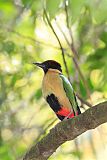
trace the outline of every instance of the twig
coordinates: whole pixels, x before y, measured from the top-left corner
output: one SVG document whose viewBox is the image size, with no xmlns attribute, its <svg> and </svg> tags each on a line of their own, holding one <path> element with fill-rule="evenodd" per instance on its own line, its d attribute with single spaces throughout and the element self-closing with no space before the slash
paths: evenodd
<svg viewBox="0 0 107 160">
<path fill-rule="evenodd" d="M 69 81 L 70 79 L 69 72 L 67 66 L 64 53 L 64 50 L 58 36 L 55 31 L 48 17 L 46 10 L 44 8 L 44 13 L 47 21 L 49 25 L 55 36 L 59 44 L 61 51 L 63 59 L 64 64 L 65 66 L 66 72 L 68 76 Z"/>
<path fill-rule="evenodd" d="M 92 105 L 81 97 L 77 92 L 76 95 L 81 102 L 89 107 L 92 107 Z"/>
<path fill-rule="evenodd" d="M 88 88 L 88 86 L 84 77 L 81 71 L 76 59 L 73 57 L 73 61 L 78 71 L 81 78 L 86 89 L 87 94 L 90 99 L 91 99 L 90 96 L 90 92 Z"/>
<path fill-rule="evenodd" d="M 58 28 L 64 37 L 66 41 L 68 46 L 71 47 L 71 45 L 66 35 L 63 31 L 59 24 L 57 23 L 57 19 L 55 17 L 55 22 Z"/>
<path fill-rule="evenodd" d="M 67 5 L 66 1 L 67 3 L 67 0 L 65 0 L 65 7 L 66 19 L 67 27 L 68 27 L 71 38 L 72 44 L 70 45 L 71 47 L 70 48 L 74 56 L 73 59 L 73 61 L 77 70 L 78 70 L 78 72 L 85 86 L 87 94 L 91 101 L 90 93 L 87 83 L 82 73 L 78 64 L 78 61 L 79 57 L 74 45 L 74 42 L 71 29 L 69 25 L 68 11 Z"/>
<path fill-rule="evenodd" d="M 57 22 L 55 18 L 55 20 L 56 24 L 59 29 L 63 35 L 69 47 L 70 47 L 70 44 L 68 39 L 63 31 Z M 84 100 L 83 100 L 81 96 L 78 96 L 80 95 L 76 93 L 77 97 L 81 100 L 80 101 L 90 107 L 92 107 L 92 105 L 88 102 Z M 73 63 L 77 66 L 78 66 L 77 69 L 80 74 L 80 78 L 81 76 L 83 83 L 85 81 L 83 76 L 79 67 L 77 63 Z M 67 53 L 66 54 L 67 56 L 73 59 L 74 62 L 75 60 L 75 58 L 71 55 Z M 69 78 L 70 82 L 71 84 L 71 81 Z M 65 52 L 64 53 L 65 55 Z"/>
<path fill-rule="evenodd" d="M 88 97 L 90 98 L 90 93 L 88 87 L 88 86 L 84 77 L 81 71 L 77 61 L 77 58 L 75 57 L 78 57 L 74 55 L 77 55 L 75 51 L 76 51 L 73 46 L 73 48 L 72 48 L 70 43 L 68 39 L 63 31 L 57 22 L 56 23 L 59 29 L 63 35 L 66 41 L 72 52 L 74 56 L 70 55 L 72 56 L 68 55 L 70 57 L 72 57 L 73 61 L 78 72 L 85 86 Z M 72 43 L 73 45 L 73 40 Z M 72 38 L 73 38 L 73 37 L 72 36 Z"/>
<path fill-rule="evenodd" d="M 67 27 L 69 30 L 69 32 L 72 42 L 70 45 L 70 47 L 74 54 L 75 57 L 76 55 L 76 58 L 79 58 L 78 54 L 74 46 L 74 42 L 71 29 L 69 25 L 69 17 L 68 13 L 67 0 L 65 0 L 65 7 L 66 21 Z"/>
</svg>

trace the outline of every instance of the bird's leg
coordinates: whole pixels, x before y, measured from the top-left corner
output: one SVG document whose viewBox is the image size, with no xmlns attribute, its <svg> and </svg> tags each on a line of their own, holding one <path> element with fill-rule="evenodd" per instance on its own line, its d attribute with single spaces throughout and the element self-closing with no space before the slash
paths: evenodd
<svg viewBox="0 0 107 160">
<path fill-rule="evenodd" d="M 63 119 L 64 120 L 65 120 L 69 117 L 68 116 Z"/>
</svg>

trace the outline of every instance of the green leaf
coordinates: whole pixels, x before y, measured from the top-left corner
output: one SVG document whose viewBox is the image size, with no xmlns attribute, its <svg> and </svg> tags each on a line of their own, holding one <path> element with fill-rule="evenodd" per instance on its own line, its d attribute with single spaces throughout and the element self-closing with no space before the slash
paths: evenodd
<svg viewBox="0 0 107 160">
<path fill-rule="evenodd" d="M 39 100 L 41 98 L 42 94 L 42 93 L 41 89 L 38 89 L 35 94 L 36 101 L 37 100 Z"/>
<path fill-rule="evenodd" d="M 100 48 L 96 50 L 94 54 L 89 55 L 87 59 L 87 63 L 89 64 L 89 69 L 99 69 L 103 67 L 106 63 L 107 55 L 107 48 Z"/>
<path fill-rule="evenodd" d="M 107 44 L 107 31 L 103 31 L 105 32 L 102 32 L 100 39 L 104 42 L 105 42 L 106 46 Z"/>
<path fill-rule="evenodd" d="M 72 18 L 72 22 L 76 22 L 74 21 L 78 19 L 77 18 L 80 16 L 81 10 L 84 5 L 86 1 L 84 0 L 69 0 L 70 4 L 70 6 L 69 4 L 71 12 Z"/>
<path fill-rule="evenodd" d="M 36 15 L 35 14 L 35 13 L 40 12 L 42 8 L 43 5 L 41 0 L 36 0 L 35 2 L 34 0 L 32 7 L 31 5 L 32 14 Z"/>
<path fill-rule="evenodd" d="M 81 96 L 85 98 L 86 98 L 87 93 L 86 92 L 85 86 L 84 86 L 83 82 L 80 81 L 79 85 L 80 89 Z"/>
<path fill-rule="evenodd" d="M 10 53 L 14 51 L 15 47 L 15 45 L 12 41 L 8 41 L 4 43 L 3 46 L 5 51 L 10 54 Z"/>
<path fill-rule="evenodd" d="M 46 8 L 49 13 L 50 17 L 50 18 L 54 18 L 56 14 L 57 10 L 58 11 L 61 0 L 47 0 L 46 3 Z"/>
<path fill-rule="evenodd" d="M 72 154 L 74 157 L 79 157 L 77 158 L 82 159 L 83 153 L 79 151 L 75 150 L 77 151 L 73 151 Z"/>
<path fill-rule="evenodd" d="M 5 20 L 9 20 L 10 19 L 17 14 L 17 11 L 13 2 L 8 0 L 9 1 L 5 1 L 1 0 L 3 1 L 0 0 L 0 14 L 2 14 L 2 16 L 0 16 L 0 21 L 1 19 L 2 18 L 5 22 Z M 0 24 L 1 26 L 1 22 Z"/>
<path fill-rule="evenodd" d="M 94 87 L 94 88 L 98 89 L 102 87 L 103 85 L 103 75 L 102 70 L 98 69 L 95 69 L 94 71 L 93 69 L 90 75 L 90 78 L 91 82 Z"/>
<path fill-rule="evenodd" d="M 6 144 L 2 144 L 4 145 L 0 146 L 0 155 L 1 159 L 6 160 L 13 160 L 14 157 L 12 153 L 11 155 L 10 149 L 8 145 L 6 147 Z"/>
<path fill-rule="evenodd" d="M 15 73 L 12 77 L 10 85 L 13 87 L 18 79 L 20 79 L 20 76 L 16 74 Z"/>
<path fill-rule="evenodd" d="M 22 0 L 23 5 L 27 7 L 32 3 L 32 0 Z"/>
<path fill-rule="evenodd" d="M 106 21 L 107 17 L 107 0 L 101 0 L 103 1 L 94 0 L 96 1 L 90 0 L 92 1 L 89 0 L 88 3 L 88 4 L 90 7 L 91 13 L 93 17 L 97 23 L 104 23 L 102 22 Z M 97 5 L 97 9 L 96 7 Z"/>
</svg>

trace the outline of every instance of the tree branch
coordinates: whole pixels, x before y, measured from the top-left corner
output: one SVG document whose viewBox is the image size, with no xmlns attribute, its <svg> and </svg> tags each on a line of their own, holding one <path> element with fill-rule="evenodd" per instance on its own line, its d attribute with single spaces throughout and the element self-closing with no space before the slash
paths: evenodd
<svg viewBox="0 0 107 160">
<path fill-rule="evenodd" d="M 87 110 L 87 111 L 80 115 L 71 119 L 66 120 L 59 123 L 52 129 L 51 129 L 49 134 L 31 148 L 26 154 L 23 159 L 24 160 L 45 160 L 49 158 L 56 150 L 57 148 L 65 142 L 71 140 L 75 139 L 75 138 L 88 130 L 93 129 L 106 122 L 107 122 L 107 101 L 102 103 L 101 103 Z"/>
</svg>

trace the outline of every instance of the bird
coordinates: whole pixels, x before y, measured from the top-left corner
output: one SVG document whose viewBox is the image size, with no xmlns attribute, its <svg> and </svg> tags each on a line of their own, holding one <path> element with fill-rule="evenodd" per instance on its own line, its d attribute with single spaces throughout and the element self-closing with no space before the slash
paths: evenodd
<svg viewBox="0 0 107 160">
<path fill-rule="evenodd" d="M 60 63 L 59 63 L 54 60 L 48 60 L 41 63 L 35 62 L 33 62 L 33 64 L 41 68 L 44 72 L 44 76 L 42 82 L 42 92 L 43 96 L 51 108 L 55 113 L 58 118 L 62 121 L 65 119 L 69 119 L 80 114 L 81 114 L 81 112 L 77 102 L 76 96 L 73 88 L 72 85 L 67 78 L 63 75 Z"/>
</svg>

